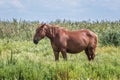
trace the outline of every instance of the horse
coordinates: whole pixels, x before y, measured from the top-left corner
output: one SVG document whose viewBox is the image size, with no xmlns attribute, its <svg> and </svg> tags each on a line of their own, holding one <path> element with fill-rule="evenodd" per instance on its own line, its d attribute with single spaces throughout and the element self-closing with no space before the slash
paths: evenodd
<svg viewBox="0 0 120 80">
<path fill-rule="evenodd" d="M 75 54 L 80 52 L 84 50 L 86 54 L 89 61 L 90 61 L 94 60 L 96 47 L 97 47 L 98 39 L 97 35 L 93 32 L 87 29 L 83 29 L 71 31 L 62 27 L 55 25 L 46 24 L 42 24 L 41 26 L 40 24 L 36 30 L 36 33 L 34 34 L 33 41 L 35 44 L 39 44 L 37 43 L 46 36 L 47 37 L 50 39 L 51 45 L 54 53 L 55 59 L 55 61 L 58 61 L 59 59 L 59 52 L 61 52 L 62 53 L 63 59 L 67 60 L 67 53 Z"/>
</svg>

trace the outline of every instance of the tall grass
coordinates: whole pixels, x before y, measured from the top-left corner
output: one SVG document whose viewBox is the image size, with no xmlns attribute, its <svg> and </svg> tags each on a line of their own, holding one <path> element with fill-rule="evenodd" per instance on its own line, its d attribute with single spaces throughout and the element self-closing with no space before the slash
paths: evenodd
<svg viewBox="0 0 120 80">
<path fill-rule="evenodd" d="M 32 41 L 12 41 L 6 44 L 6 42 L 2 40 L 0 40 L 1 43 L 0 48 L 1 46 L 0 63 L 0 79 L 3 80 L 85 80 L 89 79 L 96 80 L 119 80 L 120 78 L 120 67 L 119 69 L 120 63 L 120 59 L 119 61 L 120 55 L 120 47 L 109 46 L 107 47 L 98 47 L 97 50 L 95 60 L 90 65 L 89 63 L 86 56 L 84 52 L 74 55 L 70 54 L 66 54 L 68 55 L 68 61 L 64 61 L 61 55 L 60 56 L 60 60 L 59 62 L 55 62 L 54 60 L 54 56 L 49 42 L 47 38 L 46 40 L 39 41 L 41 42 L 37 46 L 32 43 Z"/>
<path fill-rule="evenodd" d="M 15 19 L 12 20 L 14 21 L 0 21 L 0 38 L 3 38 L 1 39 L 6 38 L 17 40 L 31 40 L 33 35 L 33 31 L 34 31 L 38 24 L 38 22 L 36 21 L 32 22 L 26 21 L 19 21 L 19 22 Z"/>
<path fill-rule="evenodd" d="M 120 80 L 120 29 L 120 21 L 111 22 L 109 21 L 94 21 L 96 22 L 88 21 L 74 22 L 63 20 L 64 21 L 59 20 L 53 21 L 55 22 L 51 22 L 48 24 L 55 24 L 68 29 L 72 30 L 76 30 L 84 28 L 90 29 L 91 30 L 97 34 L 99 38 L 99 46 L 97 47 L 95 60 L 90 65 L 87 59 L 87 57 L 83 51 L 79 54 L 74 55 L 70 54 L 67 54 L 68 58 L 68 61 L 64 61 L 61 54 L 60 55 L 60 61 L 55 63 L 54 59 L 54 55 L 50 44 L 49 39 L 45 38 L 45 39 L 40 41 L 38 45 L 34 45 L 32 41 L 32 38 L 34 34 L 35 30 L 40 22 L 38 21 L 32 21 L 34 22 L 26 21 L 18 21 L 15 19 L 11 20 L 13 21 L 0 21 L 0 80 Z"/>
<path fill-rule="evenodd" d="M 108 21 L 94 21 L 96 22 L 88 21 L 74 22 L 63 20 L 64 21 L 60 20 L 57 20 L 53 22 L 48 23 L 50 24 L 54 24 L 58 25 L 62 27 L 64 27 L 71 30 L 76 30 L 84 28 L 90 29 L 91 30 L 97 34 L 99 38 L 99 43 L 102 45 L 112 45 L 119 46 L 120 44 L 120 21 L 116 21 L 112 22 Z M 0 21 L 0 37 L 1 39 L 6 38 L 17 40 L 32 40 L 33 35 L 36 28 L 40 22 L 38 21 L 32 21 L 34 22 L 26 21 L 18 21 L 15 19 L 12 20 L 14 21 Z"/>
</svg>

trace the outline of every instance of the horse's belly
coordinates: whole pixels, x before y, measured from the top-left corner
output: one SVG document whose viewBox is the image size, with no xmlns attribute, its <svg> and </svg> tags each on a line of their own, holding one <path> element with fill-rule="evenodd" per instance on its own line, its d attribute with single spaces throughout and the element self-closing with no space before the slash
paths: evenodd
<svg viewBox="0 0 120 80">
<path fill-rule="evenodd" d="M 81 48 L 77 49 L 79 48 L 73 49 L 74 48 L 70 49 L 67 49 L 67 52 L 70 53 L 78 53 L 84 50 L 85 49 L 79 49 Z"/>
<path fill-rule="evenodd" d="M 81 52 L 82 51 L 71 51 L 67 50 L 67 52 L 73 54 Z"/>
<path fill-rule="evenodd" d="M 70 53 L 78 53 L 86 49 L 89 43 L 88 44 L 89 41 L 85 39 L 84 38 L 83 36 L 82 38 L 76 37 L 78 38 L 73 38 L 68 40 L 67 45 L 67 52 Z"/>
<path fill-rule="evenodd" d="M 86 49 L 87 46 L 86 43 L 73 42 L 68 44 L 67 43 L 67 48 L 66 49 L 68 53 L 78 53 Z"/>
</svg>

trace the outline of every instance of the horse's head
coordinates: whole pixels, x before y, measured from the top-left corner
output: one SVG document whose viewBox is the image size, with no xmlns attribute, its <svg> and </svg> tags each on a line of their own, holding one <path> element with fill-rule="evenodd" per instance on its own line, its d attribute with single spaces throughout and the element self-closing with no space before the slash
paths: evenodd
<svg viewBox="0 0 120 80">
<path fill-rule="evenodd" d="M 43 24 L 37 28 L 36 31 L 35 35 L 34 36 L 33 42 L 36 44 L 40 41 L 39 40 L 43 39 L 46 35 L 46 26 L 47 28 L 46 24 Z"/>
</svg>

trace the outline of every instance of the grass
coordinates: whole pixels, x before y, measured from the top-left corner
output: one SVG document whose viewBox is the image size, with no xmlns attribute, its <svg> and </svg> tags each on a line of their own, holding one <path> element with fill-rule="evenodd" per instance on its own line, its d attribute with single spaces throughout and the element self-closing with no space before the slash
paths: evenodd
<svg viewBox="0 0 120 80">
<path fill-rule="evenodd" d="M 90 64 L 87 59 L 87 57 L 84 52 L 84 51 L 78 54 L 72 55 L 74 54 L 67 54 L 68 58 L 67 62 L 63 60 L 62 55 L 60 55 L 60 61 L 56 62 L 54 60 L 54 56 L 49 40 L 45 38 L 45 39 L 41 40 L 38 45 L 33 44 L 32 39 L 34 32 L 37 27 L 39 23 L 39 21 L 35 21 L 31 22 L 27 21 L 18 21 L 14 18 L 13 21 L 0 21 L 0 80 L 120 80 L 120 20 L 112 22 L 108 21 L 97 21 L 93 22 L 89 21 L 74 22 L 63 20 L 64 21 L 58 20 L 54 22 L 50 22 L 50 24 L 56 24 L 71 30 L 76 30 L 84 28 L 90 29 L 91 30 L 97 34 L 99 39 L 99 44 L 96 51 L 96 56 L 94 61 Z"/>
<path fill-rule="evenodd" d="M 99 45 L 96 51 L 96 56 L 94 61 L 90 65 L 85 54 L 82 52 L 78 54 L 72 55 L 74 54 L 67 54 L 68 56 L 68 61 L 64 61 L 61 55 L 60 56 L 60 60 L 59 62 L 55 62 L 54 59 L 54 57 L 50 43 L 48 39 L 41 40 L 38 45 L 33 44 L 33 42 L 31 41 L 20 41 L 8 40 L 0 39 L 0 80 L 119 80 L 120 78 L 120 47 L 110 46 L 100 47 Z"/>
<path fill-rule="evenodd" d="M 56 21 L 48 23 L 49 24 L 55 24 L 60 26 L 71 30 L 75 30 L 84 29 L 84 28 L 89 29 L 97 34 L 99 39 L 99 43 L 102 45 L 109 45 L 120 46 L 120 20 L 112 22 L 110 21 L 87 21 L 75 22 L 63 20 L 64 21 L 60 20 L 56 20 Z M 41 22 L 37 21 L 31 21 L 33 22 L 28 21 L 25 21 L 13 19 L 13 21 L 0 21 L 0 39 L 11 39 L 16 41 L 20 41 L 27 40 L 31 41 L 35 30 L 38 26 L 38 24 Z"/>
</svg>

